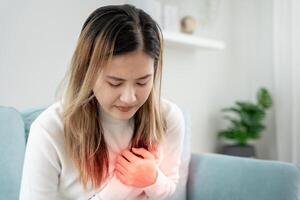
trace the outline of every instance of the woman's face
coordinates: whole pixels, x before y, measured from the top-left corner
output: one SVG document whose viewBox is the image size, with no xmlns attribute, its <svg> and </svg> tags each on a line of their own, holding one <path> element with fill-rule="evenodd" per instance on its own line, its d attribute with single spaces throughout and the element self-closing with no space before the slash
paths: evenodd
<svg viewBox="0 0 300 200">
<path fill-rule="evenodd" d="M 111 61 L 99 74 L 93 87 L 93 91 L 99 103 L 104 111 L 109 114 L 115 119 L 126 120 L 130 119 L 145 102 L 149 95 L 153 86 L 154 70 L 154 59 L 149 56 L 145 53 L 141 51 L 136 51 L 125 54 L 114 56 Z"/>
</svg>

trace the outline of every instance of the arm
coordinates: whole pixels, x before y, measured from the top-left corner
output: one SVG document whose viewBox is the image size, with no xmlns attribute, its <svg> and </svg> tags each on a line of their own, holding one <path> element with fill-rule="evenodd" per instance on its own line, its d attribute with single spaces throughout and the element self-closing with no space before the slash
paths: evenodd
<svg viewBox="0 0 300 200">
<path fill-rule="evenodd" d="M 182 113 L 180 109 L 176 106 L 169 114 L 167 117 L 168 126 L 165 140 L 161 144 L 163 156 L 161 163 L 157 165 L 157 169 L 158 175 L 155 183 L 149 186 L 144 188 L 146 195 L 151 199 L 163 199 L 171 195 L 175 192 L 176 187 L 179 177 L 179 172 L 180 158 L 182 151 L 183 147 L 184 127 L 184 118 Z"/>
<path fill-rule="evenodd" d="M 33 123 L 31 127 L 29 136 L 26 148 L 23 170 L 21 185 L 20 196 L 20 200 L 53 200 L 57 199 L 57 193 L 59 176 L 61 168 L 59 162 L 58 156 L 55 148 L 47 136 L 48 133 L 42 127 L 35 123 Z"/>
</svg>

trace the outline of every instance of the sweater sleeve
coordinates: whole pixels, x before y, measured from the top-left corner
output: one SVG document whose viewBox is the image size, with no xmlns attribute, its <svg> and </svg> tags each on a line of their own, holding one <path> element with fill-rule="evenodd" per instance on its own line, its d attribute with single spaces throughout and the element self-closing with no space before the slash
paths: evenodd
<svg viewBox="0 0 300 200">
<path fill-rule="evenodd" d="M 164 199 L 172 195 L 175 191 L 179 178 L 179 172 L 180 160 L 183 147 L 184 127 L 185 127 L 183 114 L 179 108 L 175 105 L 172 110 L 167 117 L 167 130 L 166 137 L 162 144 L 163 152 L 163 159 L 157 167 L 157 178 L 155 183 L 151 185 L 144 188 L 145 193 L 149 199 Z"/>
<path fill-rule="evenodd" d="M 20 193 L 20 200 L 54 200 L 58 198 L 57 195 L 59 176 L 61 169 L 57 153 L 56 148 L 48 134 L 48 132 L 44 129 L 37 123 L 33 123 L 30 129 L 30 133 L 26 147 L 23 170 Z"/>
</svg>

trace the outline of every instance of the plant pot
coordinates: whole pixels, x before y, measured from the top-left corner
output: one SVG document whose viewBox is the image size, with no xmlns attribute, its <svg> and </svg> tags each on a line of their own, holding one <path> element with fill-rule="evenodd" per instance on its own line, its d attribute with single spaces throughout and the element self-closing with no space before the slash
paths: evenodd
<svg viewBox="0 0 300 200">
<path fill-rule="evenodd" d="M 235 144 L 233 145 L 225 145 L 221 148 L 220 153 L 223 154 L 234 156 L 247 157 L 256 157 L 255 147 L 251 145 L 246 144 L 246 145 Z"/>
</svg>

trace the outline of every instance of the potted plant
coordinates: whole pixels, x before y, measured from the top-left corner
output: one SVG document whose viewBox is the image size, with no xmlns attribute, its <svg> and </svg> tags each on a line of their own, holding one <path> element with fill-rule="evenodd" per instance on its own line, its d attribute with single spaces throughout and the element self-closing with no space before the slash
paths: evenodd
<svg viewBox="0 0 300 200">
<path fill-rule="evenodd" d="M 236 156 L 249 157 L 255 157 L 256 155 L 254 146 L 247 144 L 249 139 L 256 139 L 260 138 L 262 131 L 266 128 L 263 122 L 266 115 L 266 110 L 272 106 L 272 100 L 271 96 L 266 88 L 260 88 L 257 93 L 257 103 L 237 101 L 233 107 L 226 108 L 221 110 L 225 113 L 224 118 L 229 121 L 229 126 L 225 130 L 221 130 L 218 134 L 218 138 L 224 138 L 232 140 L 236 143 L 232 145 L 224 145 L 221 149 L 220 153 L 225 154 Z"/>
</svg>

